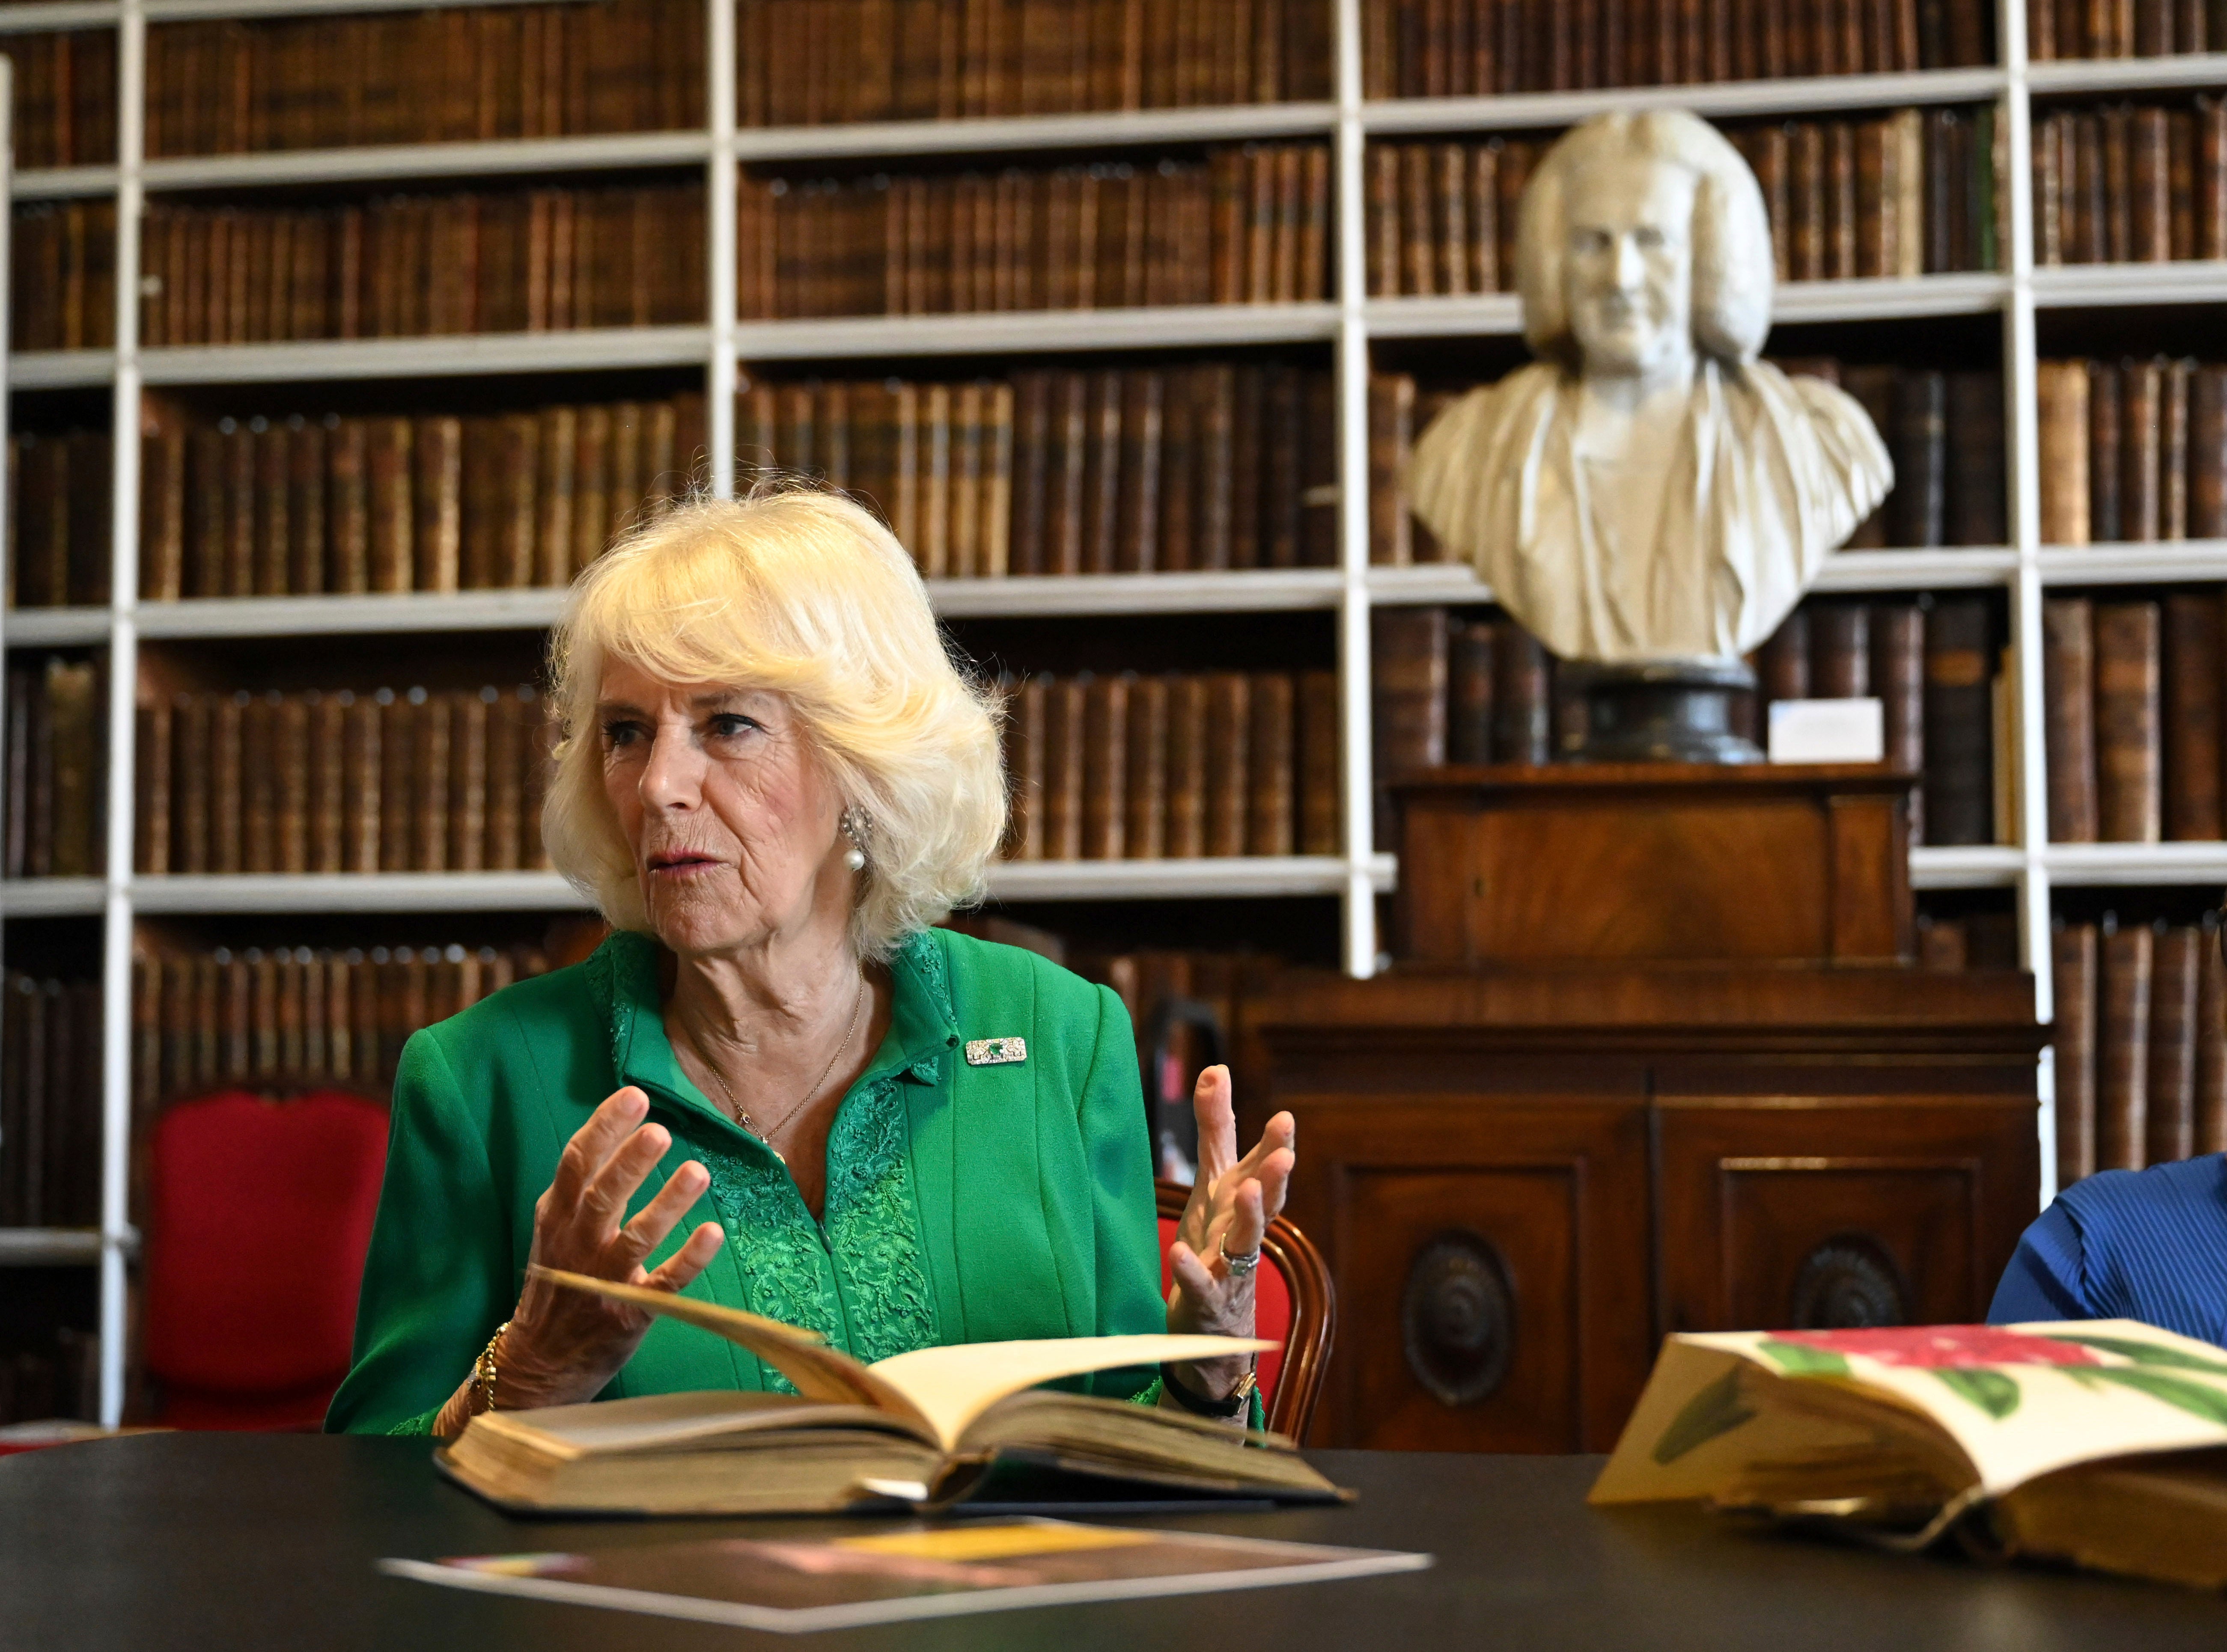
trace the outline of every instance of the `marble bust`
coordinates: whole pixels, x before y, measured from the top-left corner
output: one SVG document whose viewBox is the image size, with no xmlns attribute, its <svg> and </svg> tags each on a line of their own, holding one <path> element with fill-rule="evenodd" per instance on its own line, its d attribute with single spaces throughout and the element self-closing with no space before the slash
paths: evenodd
<svg viewBox="0 0 2227 1652">
<path fill-rule="evenodd" d="M 1889 456 L 1860 405 L 1821 379 L 1788 376 L 1757 357 L 1769 325 L 1775 271 L 1762 195 L 1745 160 L 1711 126 L 1681 111 L 1599 115 L 1572 130 L 1544 156 L 1521 202 L 1516 261 L 1526 339 L 1538 360 L 1452 403 L 1417 441 L 1407 475 L 1413 508 L 1453 556 L 1471 559 L 1504 606 L 1560 657 L 1616 664 L 1735 659 L 1765 640 L 1799 600 L 1827 556 L 1879 504 L 1892 481 Z"/>
</svg>

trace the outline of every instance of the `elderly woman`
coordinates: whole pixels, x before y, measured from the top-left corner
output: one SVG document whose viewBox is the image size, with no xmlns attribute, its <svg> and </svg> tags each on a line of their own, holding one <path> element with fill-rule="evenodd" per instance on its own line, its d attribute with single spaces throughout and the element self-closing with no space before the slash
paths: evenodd
<svg viewBox="0 0 2227 1652">
<path fill-rule="evenodd" d="M 1172 1253 L 1176 1288 L 1163 1303 L 1147 1132 L 1131 1028 L 1120 999 L 1034 955 L 929 927 L 979 890 L 1006 816 L 992 705 L 954 668 L 904 549 L 863 508 L 826 493 L 788 491 L 683 507 L 635 533 L 582 574 L 552 647 L 565 730 L 545 817 L 552 858 L 609 917 L 615 933 L 585 963 L 516 985 L 410 1039 L 396 1079 L 390 1155 L 361 1299 L 354 1366 L 329 1410 L 329 1429 L 454 1436 L 475 1413 L 680 1390 L 787 1387 L 750 1354 L 686 1326 L 524 1277 L 528 1262 L 695 1295 L 815 1330 L 868 1362 L 935 1343 L 1179 1330 L 1250 1335 L 1257 1247 L 1292 1170 L 1293 1122 L 1280 1113 L 1241 1159 L 1224 1068 L 1198 1083 L 1202 1170 Z M 1095 1378 L 1096 1391 L 1235 1420 L 1258 1415 L 1246 1363 L 1229 1360 Z"/>
</svg>

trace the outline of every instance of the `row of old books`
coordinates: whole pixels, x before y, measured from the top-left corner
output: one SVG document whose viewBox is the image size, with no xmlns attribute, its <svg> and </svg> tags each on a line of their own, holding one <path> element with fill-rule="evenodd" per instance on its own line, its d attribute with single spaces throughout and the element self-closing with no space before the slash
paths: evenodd
<svg viewBox="0 0 2227 1652">
<path fill-rule="evenodd" d="M 739 314 L 746 320 L 864 315 L 909 315 L 1319 300 L 1330 292 L 1330 150 L 1319 143 L 1211 148 L 1203 162 L 1185 159 L 835 179 L 748 178 L 739 201 Z"/>
<path fill-rule="evenodd" d="M 546 972 L 550 960 L 539 946 L 490 947 L 449 944 L 337 949 L 303 946 L 242 949 L 160 947 L 138 951 L 133 959 L 133 1080 L 135 1108 L 145 1116 L 167 1100 L 227 1085 L 297 1087 L 319 1080 L 379 1091 L 390 1083 L 404 1043 L 414 1030 L 457 1013 L 513 981 Z"/>
<path fill-rule="evenodd" d="M 2215 841 L 2227 836 L 2223 817 L 2223 698 L 2227 696 L 2227 656 L 2223 656 L 2223 592 L 2216 586 L 2152 599 L 2100 600 L 2083 596 L 2050 597 L 2043 602 L 2045 724 L 2050 839 L 2057 843 Z"/>
<path fill-rule="evenodd" d="M 1780 280 L 1895 277 L 1994 267 L 1997 246 L 1989 112 L 1911 108 L 1863 120 L 1807 121 L 1733 129 L 1727 134 L 1748 158 L 1763 189 Z M 1368 275 L 1372 297 L 1457 295 L 1515 290 L 1518 202 L 1547 140 L 1493 139 L 1372 145 L 1367 159 Z"/>
<path fill-rule="evenodd" d="M 1012 803 L 1005 854 L 1021 860 L 1145 859 L 1337 853 L 1339 840 L 1338 698 L 1334 672 L 1211 672 L 1200 673 L 1035 675 L 1005 685 L 1005 749 Z"/>
<path fill-rule="evenodd" d="M 1276 363 L 1209 361 L 1184 367 L 1018 372 L 1007 380 L 949 384 L 897 380 L 752 385 L 740 395 L 737 421 L 738 452 L 750 467 L 820 476 L 876 507 L 928 578 L 1334 565 L 1336 437 L 1331 378 L 1326 372 Z"/>
<path fill-rule="evenodd" d="M 1742 708 L 1742 732 L 1760 739 L 1771 699 L 1880 698 L 1888 761 L 1922 777 L 1914 839 L 1939 845 L 2010 841 L 2007 768 L 1993 762 L 2010 708 L 1992 606 L 1983 596 L 1942 596 L 1881 602 L 1813 598 L 1803 603 L 1758 653 L 1756 703 Z M 1443 763 L 1543 763 L 1570 752 L 1585 737 L 1584 705 L 1559 681 L 1554 660 L 1514 619 L 1503 616 L 1459 616 L 1437 606 L 1380 609 L 1371 615 L 1372 770 L 1379 790 L 1379 841 L 1391 830 L 1383 786 L 1402 772 Z"/>
<path fill-rule="evenodd" d="M 2227 538 L 2227 366 L 2159 358 L 2145 360 L 2044 360 L 2035 364 L 2040 476 L 2040 533 L 2045 545 L 2073 545 Z"/>
<path fill-rule="evenodd" d="M 1546 0 L 1363 0 L 1364 95 L 1371 98 L 1483 95 L 1975 67 L 1992 61 L 1992 8 L 1979 4 L 1938 4 L 1922 0 L 1595 0 L 1583 6 Z"/>
<path fill-rule="evenodd" d="M 110 440 L 106 431 L 76 431 L 12 436 L 8 442 L 6 486 L 6 584 L 8 605 L 23 608 L 103 603 L 108 600 L 112 565 Z"/>
<path fill-rule="evenodd" d="M 104 871 L 106 775 L 101 733 L 105 723 L 105 674 L 94 661 L 59 655 L 12 657 L 6 677 L 5 843 L 0 871 L 9 877 L 95 876 Z"/>
<path fill-rule="evenodd" d="M 0 976 L 0 1227 L 96 1227 L 100 1220 L 100 1166 L 102 1016 L 99 982 L 44 978 L 11 970 Z"/>
<path fill-rule="evenodd" d="M 1919 967 L 1939 972 L 1961 972 L 1969 970 L 2015 970 L 2022 967 L 2020 954 L 2017 915 L 2011 911 L 1975 911 L 1959 916 L 1919 912 L 1916 921 L 1917 960 Z"/>
<path fill-rule="evenodd" d="M 1849 548 L 1917 548 L 1948 545 L 2000 545 L 2007 539 L 2003 396 L 2000 375 L 1993 372 L 1844 365 L 1833 358 L 1809 357 L 1778 361 L 1784 370 L 1826 378 L 1861 402 L 1889 448 L 1896 479 L 1886 501 L 1848 539 Z M 1464 389 L 1420 386 L 1413 374 L 1372 375 L 1369 390 L 1369 467 L 1370 480 L 1370 561 L 1385 566 L 1442 561 L 1446 552 L 1411 513 L 1403 480 L 1413 441 Z"/>
<path fill-rule="evenodd" d="M 16 208 L 11 219 L 10 329 L 10 348 L 20 352 L 107 348 L 114 339 L 115 207 L 112 201 L 35 202 Z"/>
<path fill-rule="evenodd" d="M 701 0 L 597 0 L 592 3 L 451 7 L 362 15 L 164 24 L 148 30 L 146 69 L 147 154 L 159 157 L 401 144 L 527 138 L 703 126 L 705 118 L 705 7 Z"/>
<path fill-rule="evenodd" d="M 705 313 L 706 233 L 702 188 L 692 186 L 634 186 L 497 190 L 386 197 L 363 204 L 296 208 L 156 203 L 148 208 L 143 232 L 142 338 L 150 347 L 700 324 Z"/>
<path fill-rule="evenodd" d="M 2099 923 L 2058 922 L 2052 929 L 2055 1011 L 2057 1170 L 2060 1186 L 2101 1170 L 2131 1169 L 2227 1150 L 2227 971 L 2223 971 L 2216 925 L 2120 924 L 2109 914 Z"/>
<path fill-rule="evenodd" d="M 93 1332 L 62 1326 L 56 1330 L 51 1350 L 23 1349 L 0 1357 L 0 1426 L 65 1418 L 93 1422 L 99 1415 L 99 1338 Z"/>
<path fill-rule="evenodd" d="M 743 0 L 738 16 L 737 120 L 746 127 L 1037 115 L 1325 99 L 1330 96 L 1331 7 L 1317 0 Z"/>
<path fill-rule="evenodd" d="M 0 55 L 12 60 L 14 164 L 19 170 L 112 163 L 116 152 L 117 35 L 111 29 L 0 35 Z"/>
<path fill-rule="evenodd" d="M 2211 0 L 2026 0 L 2027 56 L 2033 61 L 2103 60 L 2202 53 L 2227 48 L 2227 11 Z"/>
<path fill-rule="evenodd" d="M 1994 605 L 1983 596 L 1941 594 L 1914 599 L 1864 601 L 1812 596 L 1799 606 L 1756 654 L 1757 704 L 1752 737 L 1764 742 L 1771 701 L 1815 698 L 1878 698 L 1881 703 L 1886 761 L 1922 778 L 1912 820 L 1912 841 L 1942 846 L 2014 841 L 2011 768 L 1995 756 L 2011 751 L 2012 675 L 2005 670 Z"/>
<path fill-rule="evenodd" d="M 136 713 L 139 775 L 135 831 L 137 871 L 146 874 L 515 871 L 546 866 L 539 820 L 555 733 L 539 692 L 522 686 L 452 690 L 182 692 L 144 698 Z"/>
<path fill-rule="evenodd" d="M 603 551 L 616 529 L 654 513 L 687 493 L 705 445 L 704 397 L 686 392 L 661 401 L 558 405 L 488 416 L 227 418 L 210 422 L 165 415 L 142 439 L 140 594 L 149 599 L 562 586 Z"/>
<path fill-rule="evenodd" d="M 2033 118 L 2034 258 L 2043 265 L 2227 258 L 2227 99 L 2200 95 L 2176 105 L 2119 105 L 2052 111 Z"/>
</svg>

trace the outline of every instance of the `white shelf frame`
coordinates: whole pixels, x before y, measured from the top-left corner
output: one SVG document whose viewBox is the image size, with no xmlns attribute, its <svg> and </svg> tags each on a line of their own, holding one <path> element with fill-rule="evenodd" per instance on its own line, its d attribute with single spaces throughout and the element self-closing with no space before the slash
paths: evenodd
<svg viewBox="0 0 2227 1652">
<path fill-rule="evenodd" d="M 1363 259 L 1364 148 L 1374 137 L 1558 126 L 1604 109 L 1683 106 L 1713 118 L 1993 99 L 2004 122 L 2010 233 L 2000 272 L 1785 285 L 1774 314 L 1787 322 L 1999 314 L 2004 342 L 2011 543 L 1993 548 L 1846 553 L 1829 563 L 1821 590 L 2004 589 L 2020 645 L 2038 635 L 2041 595 L 2049 587 L 2227 577 L 2227 544 L 2047 548 L 2039 544 L 2033 373 L 2035 310 L 2094 304 L 2216 303 L 2227 298 L 2227 265 L 2033 268 L 2027 138 L 2033 96 L 2227 83 L 2227 56 L 2031 66 L 2025 58 L 2024 0 L 1998 0 L 2000 68 L 1490 99 L 1364 100 L 1359 0 L 1334 0 L 1334 95 L 1326 103 L 846 127 L 737 128 L 733 0 L 707 0 L 707 123 L 703 130 L 593 137 L 147 161 L 144 138 L 145 39 L 150 22 L 405 9 L 436 0 L 118 0 L 8 9 L 0 32 L 115 26 L 118 33 L 118 156 L 113 166 L 42 171 L 21 180 L 23 199 L 115 195 L 119 221 L 114 349 L 21 356 L 5 367 L 10 390 L 107 387 L 116 447 L 112 605 L 7 615 L 3 642 L 19 647 L 106 646 L 111 658 L 109 796 L 131 796 L 133 692 L 139 642 L 545 628 L 564 599 L 551 590 L 139 604 L 137 592 L 137 423 L 142 387 L 673 367 L 699 369 L 709 393 L 713 491 L 734 491 L 732 391 L 755 364 L 1321 343 L 1336 373 L 1340 442 L 1339 563 L 1333 568 L 1238 573 L 935 583 L 938 609 L 952 617 L 1317 609 L 1332 615 L 1341 679 L 1344 853 L 1269 860 L 1021 864 L 998 867 L 992 889 L 1007 900 L 1308 896 L 1337 900 L 1343 966 L 1360 975 L 1377 967 L 1376 899 L 1395 879 L 1393 859 L 1371 842 L 1369 616 L 1378 605 L 1488 602 L 1490 590 L 1464 568 L 1369 565 L 1365 389 L 1374 341 L 1519 333 L 1516 298 L 1369 299 Z M 1334 298 L 1312 304 L 743 322 L 736 314 L 737 181 L 741 168 L 879 156 L 1088 150 L 1306 136 L 1332 143 L 1337 232 Z M 137 341 L 138 223 L 148 191 L 702 165 L 708 191 L 709 302 L 703 325 L 641 330 L 142 350 Z M 57 1246 L 100 1268 L 103 1417 L 113 1423 L 122 1406 L 124 1265 L 137 1240 L 127 1221 L 131 942 L 137 915 L 577 908 L 580 897 L 552 874 L 145 879 L 130 874 L 132 810 L 111 808 L 106 877 L 0 884 L 0 915 L 99 917 L 104 928 L 104 1148 L 102 1224 L 95 1238 L 0 1235 L 0 1256 Z M 1921 890 L 2000 887 L 2013 891 L 2043 1017 L 2052 995 L 2047 925 L 2053 886 L 2227 883 L 2227 845 L 2047 845 L 2037 650 L 2016 651 L 2018 845 L 1918 850 L 1912 876 Z"/>
</svg>

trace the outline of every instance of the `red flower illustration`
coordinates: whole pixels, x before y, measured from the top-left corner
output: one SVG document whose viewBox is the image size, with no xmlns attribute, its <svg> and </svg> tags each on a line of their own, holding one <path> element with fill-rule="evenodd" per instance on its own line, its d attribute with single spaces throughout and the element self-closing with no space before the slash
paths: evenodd
<svg viewBox="0 0 2227 1652">
<path fill-rule="evenodd" d="M 1777 1340 L 1846 1355 L 1860 1355 L 1891 1366 L 1921 1368 L 1947 1368 L 2005 1364 L 2094 1366 L 2103 1363 L 2095 1350 L 2079 1344 L 1981 1324 L 1778 1332 Z"/>
</svg>

